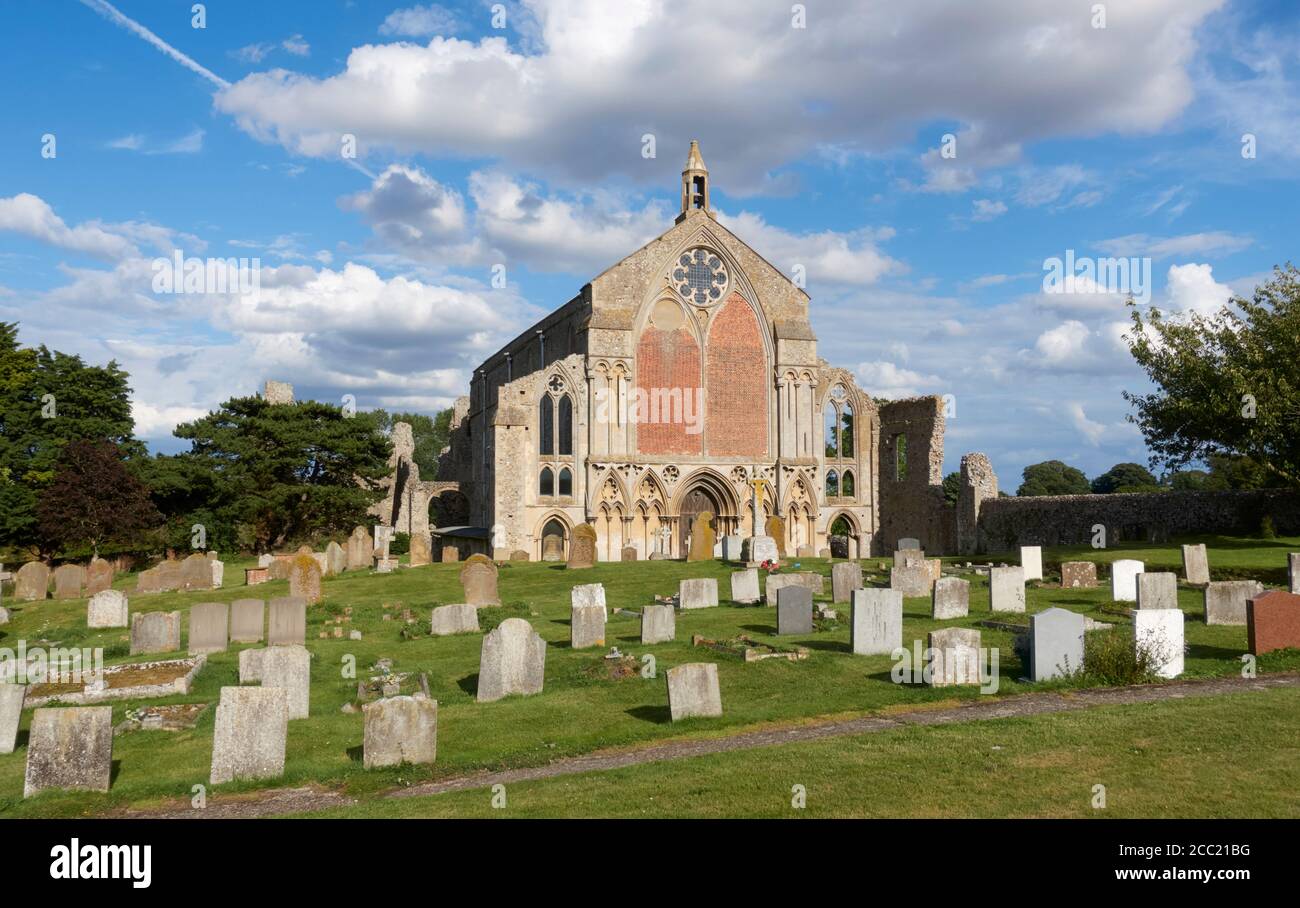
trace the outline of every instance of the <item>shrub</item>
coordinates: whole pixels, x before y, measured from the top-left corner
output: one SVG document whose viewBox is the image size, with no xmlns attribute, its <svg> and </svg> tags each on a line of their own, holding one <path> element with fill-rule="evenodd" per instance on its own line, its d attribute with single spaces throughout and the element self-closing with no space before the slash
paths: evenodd
<svg viewBox="0 0 1300 908">
<path fill-rule="evenodd" d="M 1155 671 L 1158 654 L 1148 647 L 1135 648 L 1132 630 L 1117 626 L 1108 631 L 1094 631 L 1086 634 L 1084 661 L 1081 680 L 1105 686 L 1119 686 L 1152 682 L 1159 679 Z"/>
<path fill-rule="evenodd" d="M 395 532 L 390 543 L 389 550 L 390 555 L 396 556 L 408 554 L 410 546 L 410 534 L 402 532 Z"/>
</svg>

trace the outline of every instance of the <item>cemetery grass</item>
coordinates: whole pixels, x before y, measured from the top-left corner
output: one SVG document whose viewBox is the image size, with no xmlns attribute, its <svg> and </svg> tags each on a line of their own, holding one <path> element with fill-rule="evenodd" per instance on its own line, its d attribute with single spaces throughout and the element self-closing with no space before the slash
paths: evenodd
<svg viewBox="0 0 1300 908">
<path fill-rule="evenodd" d="M 285 775 L 275 781 L 221 785 L 219 793 L 317 784 L 365 801 L 383 791 L 470 772 L 542 765 L 561 758 L 681 739 L 723 736 L 755 728 L 973 700 L 977 689 L 938 689 L 891 683 L 889 656 L 859 657 L 849 654 L 848 606 L 841 604 L 839 625 L 805 637 L 775 637 L 775 609 L 729 603 L 731 565 L 716 562 L 606 563 L 579 572 L 544 563 L 504 563 L 498 578 L 503 606 L 479 611 L 484 632 L 511 615 L 525 618 L 548 642 L 545 689 L 541 694 L 479 705 L 475 700 L 481 634 L 433 638 L 427 632 L 431 607 L 460 601 L 459 565 L 432 565 L 385 575 L 357 571 L 323 581 L 324 601 L 308 610 L 307 648 L 313 653 L 310 719 L 290 722 Z M 115 738 L 112 790 L 106 794 L 52 791 L 21 799 L 31 709 L 24 712 L 15 754 L 0 755 L 0 817 L 73 816 L 188 805 L 195 785 L 208 785 L 215 708 L 221 686 L 236 685 L 239 645 L 210 657 L 188 696 L 111 703 L 115 725 L 134 706 L 181 702 L 209 704 L 193 731 L 136 731 Z M 340 712 L 355 697 L 357 680 L 343 675 L 351 659 L 361 680 L 380 657 L 392 658 L 395 671 L 411 674 L 402 691 L 412 693 L 422 672 L 439 704 L 438 759 L 433 765 L 364 772 L 362 765 L 362 716 Z M 85 601 L 14 603 L 11 623 L 0 627 L 0 646 L 104 646 L 107 664 L 167 658 L 161 655 L 129 658 L 126 629 L 87 630 Z M 654 655 L 656 678 L 602 679 L 604 649 L 572 650 L 569 646 L 569 591 L 574 584 L 603 582 L 611 612 L 605 642 L 635 656 Z M 1245 627 L 1205 626 L 1201 592 L 1180 586 L 1179 601 L 1187 616 L 1186 678 L 1237 675 L 1246 643 Z M 613 614 L 614 608 L 641 608 L 689 577 L 717 577 L 722 607 L 677 613 L 676 641 L 642 648 L 637 618 Z M 674 665 L 695 661 L 718 662 L 724 711 L 722 719 L 669 722 L 664 672 Z M 1210 539 L 1211 574 L 1273 570 L 1300 540 Z M 944 622 L 930 621 L 928 597 L 904 601 L 904 645 L 941 626 L 974 626 L 989 618 L 1024 624 L 1025 616 L 989 613 L 987 580 L 971 573 L 971 616 Z M 1028 585 L 1029 612 L 1059 605 L 1108 622 L 1127 624 L 1110 601 L 1105 581 L 1096 590 L 1062 589 L 1050 583 Z M 188 610 L 196 603 L 287 595 L 287 581 L 274 581 L 252 589 L 231 584 L 219 591 L 131 596 L 131 612 Z M 742 634 L 781 646 L 804 645 L 812 652 L 806 661 L 769 660 L 746 665 L 741 658 L 690 645 L 692 633 L 721 640 Z M 1010 631 L 984 627 L 981 645 L 1000 648 L 1001 695 L 1064 686 L 1067 682 L 1025 683 Z M 1177 544 L 1161 547 L 1106 550 L 1106 558 L 1147 555 L 1149 565 L 1180 563 Z M 1261 657 L 1259 672 L 1300 670 L 1300 652 Z M 888 585 L 886 560 L 867 559 L 867 585 Z M 320 639 L 318 634 L 350 608 L 343 639 Z M 1048 564 L 1098 552 L 1051 549 Z M 804 558 L 801 567 L 829 575 L 829 562 Z M 243 562 L 227 561 L 226 577 L 242 577 Z M 117 589 L 134 590 L 135 576 L 117 578 Z M 417 624 L 401 622 L 402 609 L 413 610 Z M 346 639 L 351 629 L 363 631 L 361 642 Z"/>
</svg>

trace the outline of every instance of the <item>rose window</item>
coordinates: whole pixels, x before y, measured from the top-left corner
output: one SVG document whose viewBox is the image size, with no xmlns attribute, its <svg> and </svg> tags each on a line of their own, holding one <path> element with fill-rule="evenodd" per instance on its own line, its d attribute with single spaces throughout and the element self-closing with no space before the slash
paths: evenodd
<svg viewBox="0 0 1300 908">
<path fill-rule="evenodd" d="M 728 275 L 722 260 L 715 254 L 703 248 L 695 248 L 682 254 L 672 273 L 672 278 L 677 290 L 684 300 L 698 306 L 706 306 L 717 302 L 722 296 L 728 281 Z"/>
</svg>

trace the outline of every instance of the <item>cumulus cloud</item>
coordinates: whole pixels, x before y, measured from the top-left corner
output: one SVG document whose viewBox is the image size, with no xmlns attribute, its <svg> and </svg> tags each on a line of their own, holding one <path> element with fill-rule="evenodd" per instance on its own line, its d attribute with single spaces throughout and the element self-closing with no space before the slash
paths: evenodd
<svg viewBox="0 0 1300 908">
<path fill-rule="evenodd" d="M 1207 264 L 1172 265 L 1168 271 L 1166 289 L 1168 308 L 1174 311 L 1209 315 L 1220 309 L 1232 297 L 1232 289 L 1214 279 L 1211 266 Z"/>
<path fill-rule="evenodd" d="M 855 371 L 855 376 L 859 384 L 875 396 L 891 399 L 900 399 L 934 392 L 943 384 L 937 375 L 927 374 L 901 367 L 891 361 L 860 362 Z"/>
<path fill-rule="evenodd" d="M 21 193 L 12 197 L 0 199 L 0 231 L 11 231 L 61 249 L 111 261 L 139 254 L 138 244 L 147 245 L 161 252 L 169 250 L 176 238 L 184 236 L 157 225 L 139 222 L 111 224 L 93 220 L 70 227 L 43 198 L 29 193 Z"/>
<path fill-rule="evenodd" d="M 820 284 L 864 286 L 874 284 L 887 275 L 904 273 L 907 269 L 903 262 L 882 252 L 877 244 L 895 236 L 892 228 L 863 228 L 847 232 L 827 231 L 794 233 L 767 223 L 762 216 L 748 212 L 730 216 L 719 210 L 717 219 L 762 255 L 777 268 L 789 276 L 796 265 L 804 265 L 810 291 Z"/>
<path fill-rule="evenodd" d="M 378 29 L 379 33 L 386 36 L 419 37 L 428 37 L 434 35 L 447 35 L 455 33 L 460 26 L 454 12 L 436 4 L 426 4 L 395 10 L 387 16 Z"/>
</svg>

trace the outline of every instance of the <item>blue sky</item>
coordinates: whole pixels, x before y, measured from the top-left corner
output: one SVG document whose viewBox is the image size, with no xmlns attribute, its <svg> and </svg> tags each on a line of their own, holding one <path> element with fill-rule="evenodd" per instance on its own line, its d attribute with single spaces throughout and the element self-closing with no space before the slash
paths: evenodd
<svg viewBox="0 0 1300 908">
<path fill-rule="evenodd" d="M 1012 491 L 1025 464 L 1060 457 L 1092 474 L 1147 455 L 1119 392 L 1146 386 L 1123 346 L 1123 293 L 1044 293 L 1044 260 L 1065 255 L 1150 259 L 1152 305 L 1181 312 L 1210 310 L 1294 256 L 1300 163 L 1300 17 L 1295 4 L 1209 0 L 1130 0 L 1105 4 L 1105 28 L 1092 1 L 808 3 L 804 28 L 793 27 L 790 2 L 507 2 L 501 29 L 488 3 L 207 2 L 205 28 L 193 28 L 192 2 L 55 0 L 0 5 L 0 60 L 7 138 L 0 146 L 0 319 L 21 322 L 23 340 L 122 364 L 132 374 L 139 431 L 157 450 L 175 450 L 170 428 L 272 378 L 293 381 L 303 396 L 433 412 L 464 392 L 473 365 L 597 273 L 671 225 L 688 139 L 700 139 L 720 219 L 782 269 L 804 266 L 823 358 L 851 370 L 874 395 L 955 394 L 945 455 L 951 471 L 965 451 L 985 451 Z M 187 257 L 260 257 L 263 282 L 256 302 L 220 294 L 155 295 L 151 262 L 180 248 Z M 343 135 L 356 137 L 357 157 L 341 158 Z M 491 286 L 494 264 L 506 265 L 506 287 Z M 1254 135 L 1255 157 L 1242 157 L 1243 135 Z"/>
</svg>

